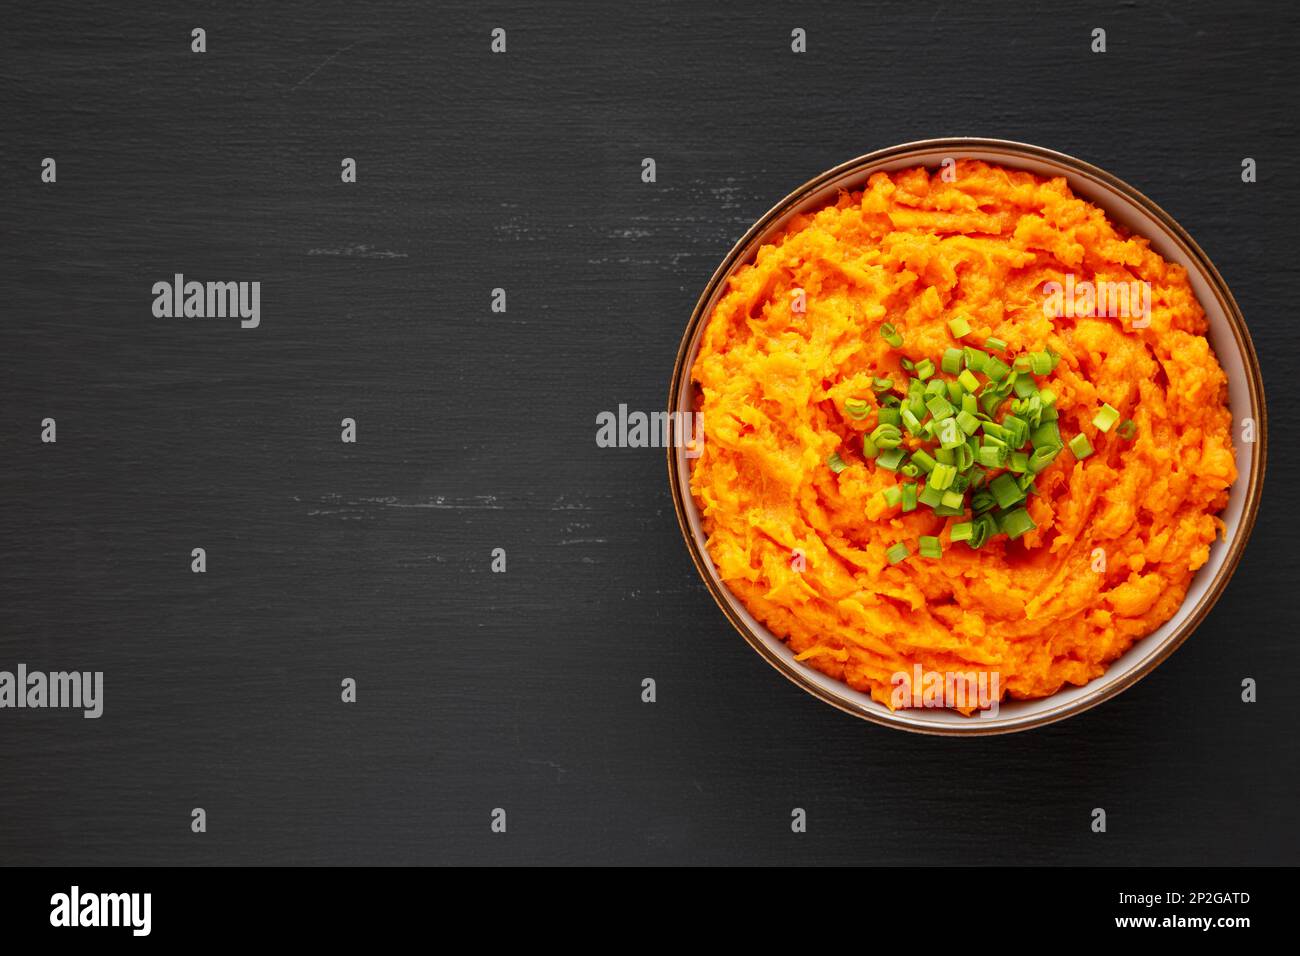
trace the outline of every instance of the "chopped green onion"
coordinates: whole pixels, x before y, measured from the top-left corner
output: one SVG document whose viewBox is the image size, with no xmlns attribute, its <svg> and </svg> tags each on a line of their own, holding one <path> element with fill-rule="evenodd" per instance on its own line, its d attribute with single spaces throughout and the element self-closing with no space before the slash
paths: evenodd
<svg viewBox="0 0 1300 956">
<path fill-rule="evenodd" d="M 1014 450 L 1022 448 L 1028 439 L 1029 435 L 1028 423 L 1016 415 L 1008 415 L 1003 420 L 1002 425 L 1007 445 Z"/>
<path fill-rule="evenodd" d="M 941 358 L 940 366 L 944 372 L 951 375 L 955 375 L 962 370 L 963 354 L 962 350 L 957 348 L 947 348 Z"/>
<path fill-rule="evenodd" d="M 942 495 L 942 491 L 934 487 L 928 481 L 918 494 L 918 502 L 932 508 L 940 505 Z"/>
<path fill-rule="evenodd" d="M 911 408 L 904 408 L 901 412 L 901 417 L 902 423 L 913 436 L 920 437 L 922 433 L 922 427 L 921 422 L 917 415 L 912 412 Z"/>
<path fill-rule="evenodd" d="M 956 448 L 965 444 L 965 438 L 953 417 L 946 417 L 938 421 L 938 438 L 941 448 Z"/>
<path fill-rule="evenodd" d="M 1081 432 L 1073 437 L 1069 443 L 1069 448 L 1077 460 L 1081 460 L 1087 457 L 1093 453 L 1093 449 L 1086 435 Z"/>
<path fill-rule="evenodd" d="M 1019 474 L 1025 472 L 1028 466 L 1028 455 L 1022 452 L 1016 451 L 1011 453 L 1007 466 L 1010 471 Z"/>
<path fill-rule="evenodd" d="M 906 477 L 911 478 L 917 478 L 921 473 L 921 469 L 913 462 L 910 461 L 900 467 L 900 473 Z"/>
<path fill-rule="evenodd" d="M 1031 353 L 1030 357 L 1030 369 L 1033 374 L 1039 376 L 1050 374 L 1052 367 L 1052 360 L 1050 354 L 1044 351 Z"/>
<path fill-rule="evenodd" d="M 830 456 L 826 463 L 832 472 L 837 474 L 843 471 L 847 466 L 837 451 Z"/>
<path fill-rule="evenodd" d="M 894 325 L 890 323 L 883 323 L 880 328 L 880 335 L 892 348 L 897 349 L 902 347 L 903 343 L 903 338 L 897 331 Z"/>
<path fill-rule="evenodd" d="M 1013 477 L 1006 472 L 993 479 L 989 487 L 1000 508 L 1006 509 L 1024 500 L 1025 496 L 1023 491 L 1018 485 Z"/>
<path fill-rule="evenodd" d="M 844 399 L 843 406 L 845 411 L 852 420 L 862 420 L 870 413 L 870 404 L 864 399 L 852 398 Z"/>
<path fill-rule="evenodd" d="M 1028 461 L 1028 472 L 1035 474 L 1045 469 L 1055 458 L 1060 453 L 1061 445 L 1048 445 L 1035 448 Z"/>
<path fill-rule="evenodd" d="M 1006 450 L 1004 446 L 991 445 L 986 444 L 980 448 L 977 458 L 980 465 L 989 468 L 998 468 L 1002 466 L 1005 460 L 1006 454 Z"/>
<path fill-rule="evenodd" d="M 1118 410 L 1108 404 L 1104 404 L 1093 419 L 1093 425 L 1100 431 L 1104 433 L 1108 432 L 1113 427 L 1120 417 Z"/>
<path fill-rule="evenodd" d="M 888 560 L 891 565 L 895 565 L 904 560 L 910 556 L 910 551 L 905 543 L 900 542 L 887 549 L 886 554 Z"/>
<path fill-rule="evenodd" d="M 987 337 L 984 343 L 984 347 L 989 350 L 994 352 L 1005 351 L 1007 347 L 1007 343 L 999 338 L 993 337 Z"/>
<path fill-rule="evenodd" d="M 1030 433 L 1030 441 L 1035 449 L 1047 447 L 1061 447 L 1063 443 L 1057 423 L 1053 421 L 1042 423 Z"/>
<path fill-rule="evenodd" d="M 919 449 L 912 454 L 911 458 L 912 462 L 916 463 L 924 472 L 929 473 L 933 470 L 937 463 L 935 459 L 925 451 Z"/>
<path fill-rule="evenodd" d="M 969 541 L 973 534 L 975 526 L 973 522 L 964 522 L 955 524 L 951 527 L 950 534 L 950 538 L 952 542 Z"/>
<path fill-rule="evenodd" d="M 967 436 L 973 435 L 979 428 L 981 424 L 978 418 L 963 409 L 955 415 L 955 420 L 958 426 L 963 432 Z"/>
<path fill-rule="evenodd" d="M 1007 376 L 1011 370 L 1008 365 L 996 357 L 990 357 L 983 370 L 992 382 L 999 382 Z"/>
<path fill-rule="evenodd" d="M 863 433 L 862 438 L 862 448 L 864 457 L 868 459 L 875 459 L 879 453 L 880 449 L 872 440 L 869 434 Z"/>
<path fill-rule="evenodd" d="M 1136 433 L 1136 424 L 1130 419 L 1126 419 L 1118 426 L 1117 433 L 1119 437 L 1127 441 L 1132 440 Z"/>
<path fill-rule="evenodd" d="M 905 358 L 900 358 L 900 366 L 906 371 L 913 371 L 915 366 L 913 362 L 909 359 L 904 357 Z"/>
<path fill-rule="evenodd" d="M 971 393 L 972 397 L 975 392 L 979 389 L 980 383 L 977 377 L 968 368 L 961 371 L 957 378 L 957 380 L 967 393 Z"/>
<path fill-rule="evenodd" d="M 1040 398 L 1044 406 L 1055 404 L 1057 397 L 1056 393 L 1050 389 L 1045 388 L 1040 390 Z"/>
<path fill-rule="evenodd" d="M 904 513 L 914 511 L 917 506 L 917 485 L 913 482 L 907 482 L 902 487 L 902 510 Z"/>
<path fill-rule="evenodd" d="M 877 393 L 887 391 L 892 388 L 893 384 L 892 379 L 875 377 L 872 383 L 872 390 Z"/>
<path fill-rule="evenodd" d="M 887 424 L 880 424 L 870 433 L 870 437 L 876 446 L 882 449 L 893 449 L 902 444 L 903 438 L 897 425 Z"/>
<path fill-rule="evenodd" d="M 963 316 L 957 316 L 947 322 L 950 331 L 954 338 L 960 339 L 971 332 L 971 327 L 967 319 Z"/>
<path fill-rule="evenodd" d="M 964 504 L 964 492 L 955 490 L 949 490 L 942 494 L 940 503 L 942 507 L 953 509 L 961 509 Z"/>
<path fill-rule="evenodd" d="M 928 475 L 927 488 L 932 488 L 937 491 L 944 491 L 950 487 L 957 474 L 956 467 L 950 464 L 937 463 Z"/>
<path fill-rule="evenodd" d="M 891 485 L 882 490 L 882 495 L 887 507 L 892 508 L 897 506 L 901 503 L 902 493 L 901 488 L 897 485 Z"/>
<path fill-rule="evenodd" d="M 1022 399 L 1026 399 L 1037 394 L 1038 389 L 1032 377 L 1022 375 L 1016 378 L 1013 384 L 1013 389 L 1018 397 Z"/>
<path fill-rule="evenodd" d="M 899 408 L 883 408 L 878 411 L 877 420 L 878 424 L 890 424 L 896 426 L 901 425 L 901 413 Z"/>
<path fill-rule="evenodd" d="M 934 536 L 919 536 L 919 555 L 926 558 L 937 559 L 942 557 L 942 546 L 939 538 Z"/>
<path fill-rule="evenodd" d="M 896 471 L 902 462 L 906 451 L 900 447 L 886 449 L 881 451 L 876 459 L 877 465 L 890 471 Z"/>
<path fill-rule="evenodd" d="M 937 419 L 943 419 L 949 417 L 954 413 L 954 409 L 947 399 L 937 395 L 927 400 L 926 405 L 932 415 Z"/>
<path fill-rule="evenodd" d="M 969 346 L 965 348 L 965 367 L 973 372 L 983 372 L 985 369 L 990 356 L 983 351 Z"/>
<path fill-rule="evenodd" d="M 930 359 L 926 358 L 915 364 L 915 376 L 923 381 L 930 378 L 934 374 L 935 368 L 934 364 Z"/>
<path fill-rule="evenodd" d="M 1003 532 L 1013 539 L 1018 538 L 1029 531 L 1035 530 L 1037 527 L 1024 507 L 1020 507 L 1005 513 L 1002 517 L 1000 525 Z"/>
</svg>

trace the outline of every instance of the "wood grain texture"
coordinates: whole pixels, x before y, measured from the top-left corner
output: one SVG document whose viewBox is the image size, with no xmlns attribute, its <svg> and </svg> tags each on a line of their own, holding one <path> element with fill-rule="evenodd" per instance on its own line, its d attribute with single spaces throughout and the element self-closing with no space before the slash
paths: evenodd
<svg viewBox="0 0 1300 956">
<path fill-rule="evenodd" d="M 11 864 L 483 863 L 1296 864 L 1296 511 L 1286 490 L 1298 467 L 1295 316 L 1297 14 L 1294 5 L 1080 4 L 1067 12 L 950 4 L 821 5 L 652 3 L 629 9 L 456 4 L 364 5 L 324 0 L 291 6 L 231 2 L 175 8 L 47 3 L 6 19 L 0 77 L 4 270 L 0 270 L 0 665 L 104 670 L 105 717 L 93 722 L 65 712 L 0 712 L 0 862 Z M 595 448 L 597 411 L 662 407 L 680 334 L 699 290 L 734 240 L 777 199 L 818 171 L 876 147 L 950 133 L 1018 138 L 1079 155 L 1133 183 L 1175 215 L 1214 259 L 1246 312 L 1268 384 L 1273 439 L 1261 521 L 1234 582 L 1201 630 L 1149 679 L 1095 711 L 1031 734 L 973 741 L 920 738 L 851 720 L 788 685 L 734 634 L 695 576 L 676 527 L 659 452 Z M 262 281 L 262 328 L 152 317 L 150 286 L 172 275 Z M 509 53 L 488 54 L 491 27 L 508 28 Z M 1244 676 L 1260 680 L 1260 704 L 1238 702 Z M 1110 833 L 1089 833 L 1088 812 L 1108 808 Z M 809 54 L 789 53 L 791 27 L 808 29 Z M 359 444 L 339 443 L 341 417 L 358 419 Z M 338 703 L 342 676 L 358 679 L 358 704 Z M 41 157 L 58 158 L 58 184 L 39 183 Z M 508 809 L 510 833 L 489 833 L 491 808 Z M 489 574 L 491 548 L 508 549 L 509 573 Z M 1092 27 L 1108 29 L 1108 54 L 1088 53 Z M 1239 182 L 1241 157 L 1258 159 L 1260 182 Z M 789 833 L 793 806 L 809 810 L 809 833 Z M 58 445 L 40 444 L 39 421 L 58 419 Z M 338 182 L 343 156 L 358 159 L 358 184 Z M 209 833 L 190 834 L 189 810 L 207 809 Z M 207 29 L 208 53 L 189 53 L 191 27 Z M 208 574 L 189 573 L 194 546 L 208 549 Z M 495 286 L 508 288 L 508 314 L 487 309 Z M 657 679 L 659 703 L 640 703 L 639 681 Z M 658 183 L 639 181 L 642 157 L 657 159 Z"/>
</svg>

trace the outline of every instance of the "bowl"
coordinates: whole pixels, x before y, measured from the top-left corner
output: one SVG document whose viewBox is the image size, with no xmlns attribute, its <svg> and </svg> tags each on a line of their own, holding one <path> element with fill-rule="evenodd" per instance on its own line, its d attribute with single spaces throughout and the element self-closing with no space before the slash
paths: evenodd
<svg viewBox="0 0 1300 956">
<path fill-rule="evenodd" d="M 690 461 L 685 447 L 668 447 L 668 471 L 678 521 L 691 557 L 718 606 L 749 644 L 785 677 L 814 696 L 856 717 L 915 732 L 961 736 L 1015 732 L 1042 726 L 1085 711 L 1133 685 L 1169 656 L 1206 618 L 1240 562 L 1258 510 L 1266 459 L 1267 425 L 1262 376 L 1245 321 L 1223 278 L 1203 251 L 1169 214 L 1132 186 L 1089 163 L 1043 147 L 995 139 L 957 137 L 910 142 L 869 153 L 821 173 L 790 193 L 756 222 L 730 250 L 699 297 L 680 344 L 669 394 L 668 412 L 692 412 L 695 391 L 690 375 L 705 324 L 734 269 L 752 260 L 758 248 L 784 229 L 794 215 L 827 205 L 842 190 L 861 189 L 872 173 L 921 166 L 939 168 L 947 158 L 982 160 L 1048 177 L 1063 176 L 1077 195 L 1103 208 L 1114 222 L 1147 239 L 1161 256 L 1186 267 L 1191 285 L 1208 318 L 1208 339 L 1227 375 L 1238 475 L 1221 516 L 1227 532 L 1212 545 L 1208 562 L 1195 575 L 1183 603 L 1172 618 L 1111 663 L 1105 673 L 1082 687 L 1067 687 L 1044 699 L 1003 702 L 995 716 L 967 717 L 949 710 L 915 708 L 892 711 L 866 694 L 796 661 L 793 652 L 747 610 L 720 579 L 707 551 L 700 513 L 690 491 Z M 1254 442 L 1242 441 L 1242 421 L 1254 420 Z"/>
</svg>

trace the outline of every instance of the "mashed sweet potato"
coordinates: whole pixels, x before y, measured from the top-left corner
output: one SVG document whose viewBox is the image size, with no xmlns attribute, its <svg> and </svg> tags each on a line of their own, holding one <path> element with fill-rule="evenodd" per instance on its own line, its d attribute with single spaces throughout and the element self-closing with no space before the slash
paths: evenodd
<svg viewBox="0 0 1300 956">
<path fill-rule="evenodd" d="M 709 319 L 692 372 L 708 439 L 690 478 L 715 564 L 727 587 L 806 663 L 889 705 L 899 672 L 996 671 L 1003 698 L 1038 698 L 1097 678 L 1116 657 L 1174 615 L 1215 537 L 1235 469 L 1225 375 L 1205 338 L 1206 321 L 1182 267 L 1163 261 L 1142 237 L 1126 235 L 1099 208 L 1073 195 L 1065 182 L 976 162 L 962 162 L 952 182 L 922 168 L 872 176 L 866 188 L 798 220 L 736 272 Z M 969 342 L 1004 339 L 1009 354 L 1048 348 L 1061 357 L 1051 377 L 1062 435 L 1085 434 L 1095 452 L 1081 460 L 1066 451 L 1038 476 L 1026 506 L 1037 528 L 1014 541 L 999 535 L 977 550 L 948 539 L 957 518 L 888 508 L 881 492 L 899 477 L 863 458 L 860 438 L 877 424 L 872 376 L 905 376 L 900 358 L 937 357 L 955 343 L 946 321 L 959 314 L 970 319 Z M 1149 315 L 1083 314 L 1045 304 L 1047 283 L 1150 283 Z M 1131 441 L 1099 430 L 1091 421 L 1105 402 L 1137 426 Z M 922 535 L 939 536 L 945 552 L 940 560 L 920 558 L 914 543 Z M 872 413 L 857 421 L 845 413 L 844 400 L 872 400 Z M 908 344 L 896 351 L 879 334 L 881 323 L 892 323 Z M 899 541 L 912 543 L 910 559 L 891 565 L 885 551 Z M 847 465 L 837 473 L 825 463 L 836 452 Z"/>
</svg>

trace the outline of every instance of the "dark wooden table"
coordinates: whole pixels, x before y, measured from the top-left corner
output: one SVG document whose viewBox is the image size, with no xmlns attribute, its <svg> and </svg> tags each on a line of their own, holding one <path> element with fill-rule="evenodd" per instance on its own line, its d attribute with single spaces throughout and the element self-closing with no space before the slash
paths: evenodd
<svg viewBox="0 0 1300 956">
<path fill-rule="evenodd" d="M 1297 325 L 1297 16 L 1295 5 L 1107 4 L 999 12 L 983 4 L 799 5 L 656 3 L 611 8 L 403 4 L 382 8 L 328 0 L 285 7 L 243 2 L 193 8 L 49 3 L 6 17 L 0 66 L 0 181 L 4 259 L 0 277 L 0 667 L 103 670 L 106 708 L 98 721 L 67 711 L 0 711 L 0 863 L 505 863 L 1223 864 L 1295 862 L 1297 614 Z M 660 451 L 595 447 L 597 412 L 662 407 L 680 334 L 699 290 L 731 244 L 770 204 L 813 174 L 872 148 L 948 133 L 1017 138 L 1077 154 L 1133 183 L 1177 216 L 1216 261 L 1247 314 L 1269 388 L 1272 448 L 1264 510 L 1242 567 L 1204 627 L 1150 678 L 1104 707 L 1036 733 L 980 740 L 925 739 L 852 720 L 790 686 L 733 633 L 699 582 L 677 532 Z M 196 279 L 261 281 L 261 325 L 153 317 L 151 286 L 179 272 Z M 1242 677 L 1259 681 L 1259 703 L 1239 702 Z M 790 833 L 791 808 L 807 809 L 808 833 Z M 1240 182 L 1242 157 L 1258 160 L 1259 182 Z M 490 53 L 490 30 L 507 29 L 507 54 Z M 792 28 L 807 29 L 808 53 L 790 52 Z M 192 548 L 207 549 L 207 573 L 190 573 Z M 1110 815 L 1106 835 L 1088 829 L 1096 806 Z M 358 443 L 340 442 L 342 418 L 357 420 Z M 357 159 L 358 182 L 340 182 L 342 158 Z M 57 419 L 57 444 L 39 441 L 44 417 Z M 658 703 L 641 703 L 642 678 L 657 680 Z M 57 183 L 40 182 L 44 156 L 57 159 Z M 1107 29 L 1107 54 L 1089 52 L 1096 26 Z M 340 702 L 342 678 L 357 680 L 357 703 Z M 207 833 L 190 832 L 193 807 L 207 810 Z M 192 28 L 206 29 L 207 53 L 190 52 Z M 508 811 L 507 834 L 490 832 L 495 807 Z M 641 182 L 642 158 L 657 160 L 657 183 Z M 507 289 L 507 313 L 489 309 L 496 287 Z M 507 573 L 489 570 L 496 547 L 507 551 Z"/>
</svg>

